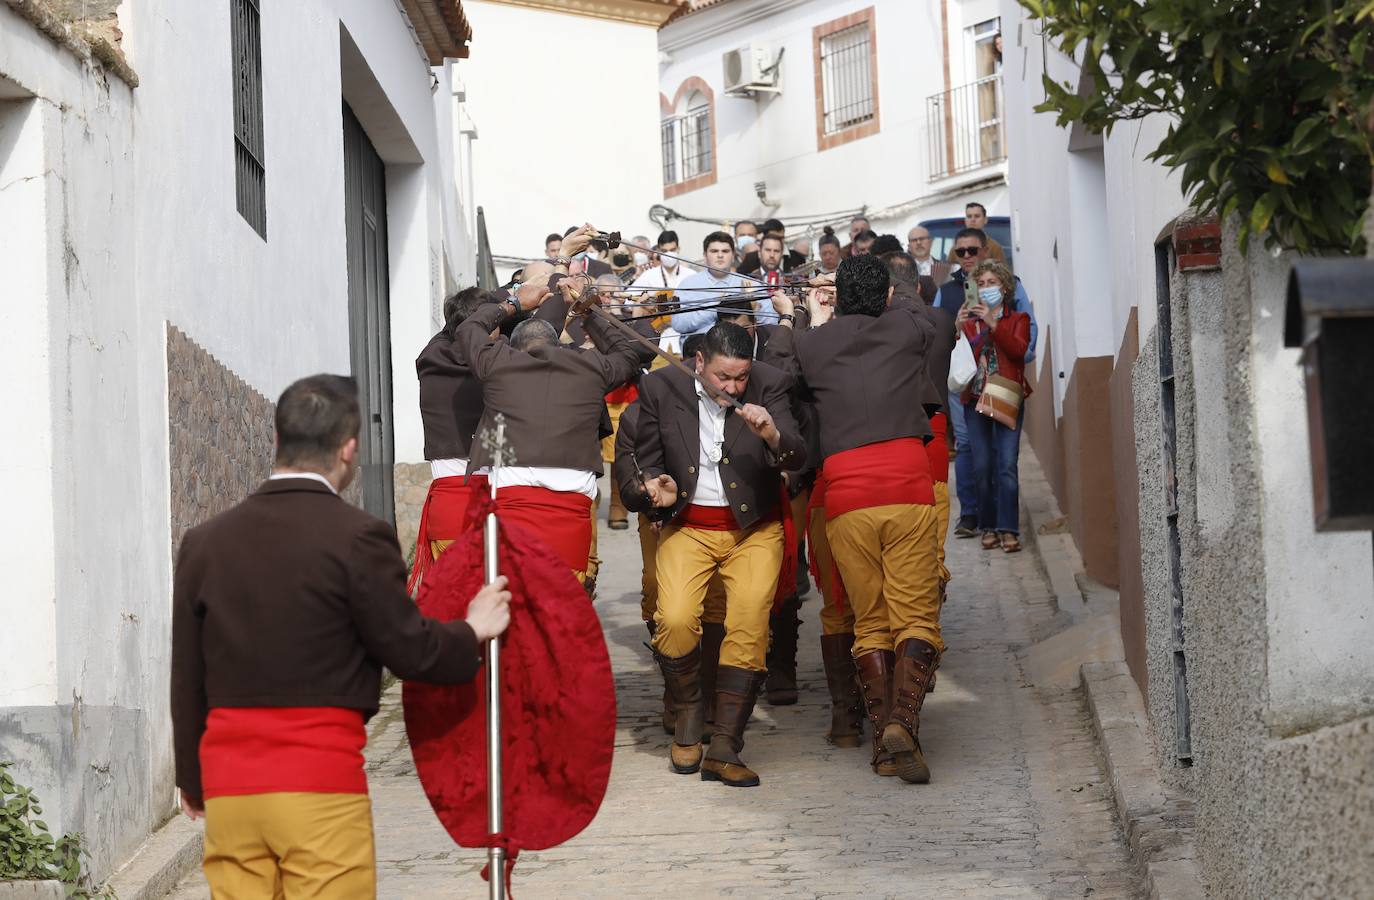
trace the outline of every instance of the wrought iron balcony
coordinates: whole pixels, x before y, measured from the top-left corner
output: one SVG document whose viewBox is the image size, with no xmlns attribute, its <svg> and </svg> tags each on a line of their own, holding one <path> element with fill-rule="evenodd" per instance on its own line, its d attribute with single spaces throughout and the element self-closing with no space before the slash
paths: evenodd
<svg viewBox="0 0 1374 900">
<path fill-rule="evenodd" d="M 1002 82 L 1000 75 L 992 75 L 927 98 L 927 127 L 929 143 L 930 181 L 936 181 L 998 163 L 1006 159 Z"/>
</svg>

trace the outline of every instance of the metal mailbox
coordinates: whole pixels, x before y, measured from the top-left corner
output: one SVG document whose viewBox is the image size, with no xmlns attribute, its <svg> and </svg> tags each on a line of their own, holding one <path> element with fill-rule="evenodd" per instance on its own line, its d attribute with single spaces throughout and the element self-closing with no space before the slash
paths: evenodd
<svg viewBox="0 0 1374 900">
<path fill-rule="evenodd" d="M 1304 373 L 1316 530 L 1323 531 L 1374 530 L 1374 260 L 1355 258 L 1301 260 L 1294 265 L 1289 281 L 1285 323 L 1285 346 L 1302 348 L 1300 362 Z"/>
</svg>

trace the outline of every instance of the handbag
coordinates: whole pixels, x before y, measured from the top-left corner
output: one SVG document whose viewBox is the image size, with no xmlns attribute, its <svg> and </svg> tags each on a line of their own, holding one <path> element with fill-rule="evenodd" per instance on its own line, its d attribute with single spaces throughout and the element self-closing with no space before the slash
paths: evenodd
<svg viewBox="0 0 1374 900">
<path fill-rule="evenodd" d="M 977 364 L 966 335 L 960 335 L 951 353 L 949 373 L 947 379 L 947 386 L 950 392 L 957 394 L 964 390 L 973 379 L 977 371 Z"/>
<path fill-rule="evenodd" d="M 989 417 L 998 423 L 1010 429 L 1015 429 L 1024 395 L 1022 384 L 993 373 L 987 377 L 984 389 L 977 402 L 976 412 Z"/>
</svg>

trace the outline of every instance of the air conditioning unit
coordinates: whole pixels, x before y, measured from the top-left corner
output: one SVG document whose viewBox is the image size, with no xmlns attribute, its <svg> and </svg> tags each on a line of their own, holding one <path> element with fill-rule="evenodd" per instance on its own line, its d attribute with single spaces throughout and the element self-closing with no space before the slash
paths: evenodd
<svg viewBox="0 0 1374 900">
<path fill-rule="evenodd" d="M 723 61 L 725 93 L 736 96 L 758 93 L 780 93 L 780 70 L 781 54 L 765 43 L 752 43 L 746 46 L 724 53 Z"/>
</svg>

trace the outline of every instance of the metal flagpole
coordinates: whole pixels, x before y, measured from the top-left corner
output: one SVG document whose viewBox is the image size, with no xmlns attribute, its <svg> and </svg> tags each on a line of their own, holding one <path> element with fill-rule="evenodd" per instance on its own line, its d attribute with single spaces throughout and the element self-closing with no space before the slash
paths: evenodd
<svg viewBox="0 0 1374 900">
<path fill-rule="evenodd" d="M 499 637 L 488 640 L 486 648 L 487 671 L 486 678 L 488 823 L 488 837 L 503 835 L 503 796 L 500 646 Z M 494 429 L 484 432 L 481 439 L 491 453 L 492 461 L 490 480 L 491 500 L 495 503 L 497 476 L 502 465 L 513 463 L 514 456 L 506 445 L 504 415 L 497 413 L 493 420 Z M 500 529 L 494 508 L 486 518 L 484 525 L 484 578 L 488 585 L 499 576 L 498 538 Z M 505 846 L 489 846 L 488 853 L 489 897 L 493 900 L 506 900 L 505 876 L 506 850 Z"/>
</svg>

